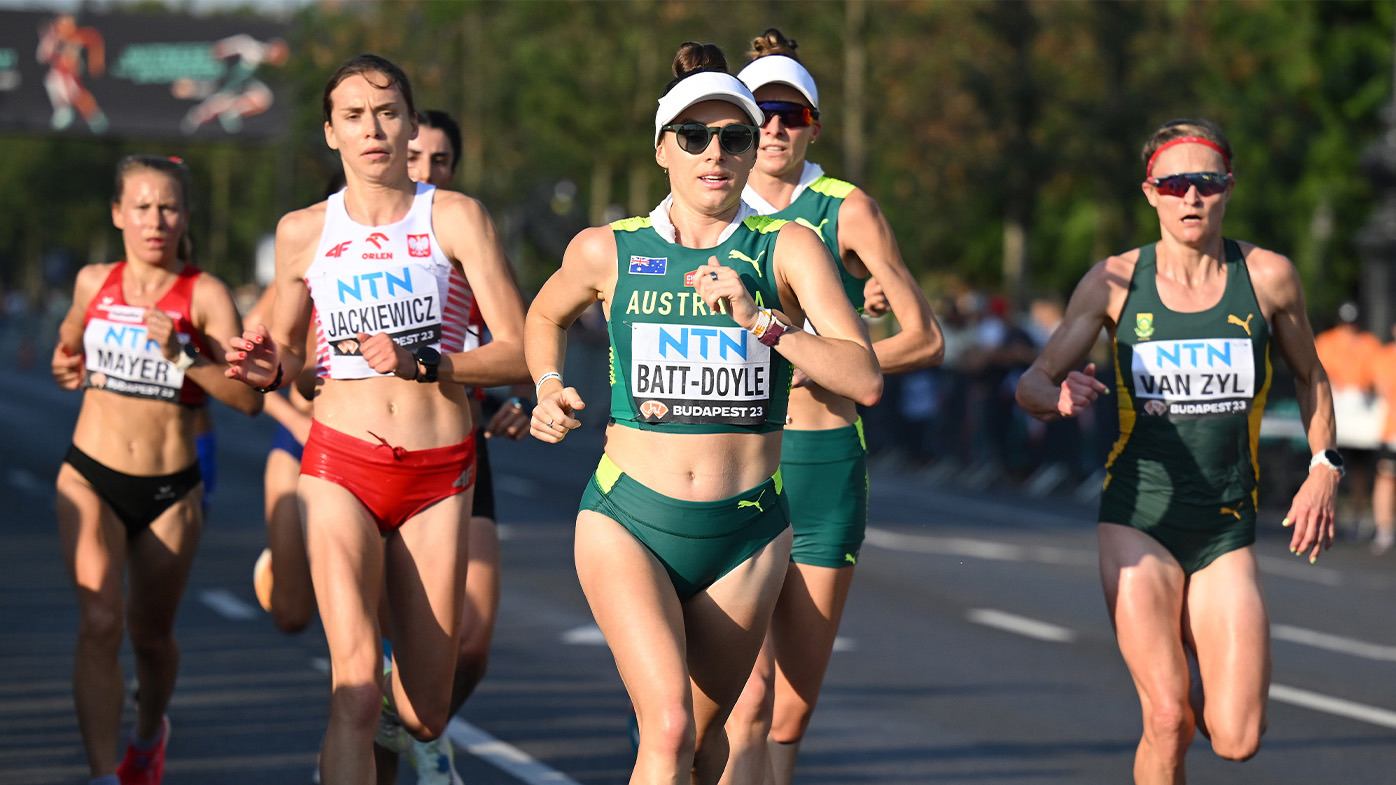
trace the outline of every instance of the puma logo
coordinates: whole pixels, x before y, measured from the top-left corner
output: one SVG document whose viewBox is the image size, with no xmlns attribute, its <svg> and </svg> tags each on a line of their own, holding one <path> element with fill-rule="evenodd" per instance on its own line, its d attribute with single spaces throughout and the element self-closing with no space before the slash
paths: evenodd
<svg viewBox="0 0 1396 785">
<path fill-rule="evenodd" d="M 747 262 L 755 268 L 758 278 L 764 277 L 759 261 L 765 252 L 763 251 L 754 259 L 737 250 L 734 249 L 729 252 L 729 258 Z"/>
<path fill-rule="evenodd" d="M 1244 321 L 1233 314 L 1229 314 L 1227 320 L 1229 324 L 1234 324 L 1243 328 L 1249 337 L 1251 334 L 1251 330 L 1249 324 L 1250 320 L 1253 318 L 1254 314 L 1248 314 Z"/>
<path fill-rule="evenodd" d="M 851 565 L 856 565 L 856 556 L 853 554 L 845 553 L 844 560 Z"/>
<path fill-rule="evenodd" d="M 824 219 L 816 226 L 803 217 L 795 218 L 795 223 L 810 229 L 813 231 L 823 240 L 822 228 L 829 220 L 828 218 Z"/>
<path fill-rule="evenodd" d="M 1240 520 L 1241 516 L 1239 510 L 1233 509 L 1228 507 L 1222 506 L 1220 509 L 1220 513 L 1225 514 L 1229 514 L 1233 515 L 1236 519 Z"/>
<path fill-rule="evenodd" d="M 758 496 L 757 500 L 751 501 L 742 500 L 737 502 L 738 509 L 754 507 L 761 513 L 764 513 L 764 509 L 760 503 L 760 501 L 764 496 L 764 489 Z"/>
</svg>

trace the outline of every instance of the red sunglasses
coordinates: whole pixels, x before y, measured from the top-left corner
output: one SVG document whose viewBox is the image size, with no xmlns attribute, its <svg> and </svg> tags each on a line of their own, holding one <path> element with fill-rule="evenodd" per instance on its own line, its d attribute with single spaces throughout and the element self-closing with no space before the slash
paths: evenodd
<svg viewBox="0 0 1396 785">
<path fill-rule="evenodd" d="M 797 102 L 781 101 L 758 102 L 758 106 L 765 115 L 768 121 L 772 115 L 779 116 L 783 125 L 789 128 L 798 128 L 810 126 L 813 122 L 819 120 L 819 111 L 809 106 Z"/>
<path fill-rule="evenodd" d="M 1160 195 L 1179 197 L 1185 196 L 1189 189 L 1195 187 L 1201 196 L 1212 196 L 1222 192 L 1235 180 L 1232 173 L 1198 172 L 1196 173 L 1181 173 L 1158 178 L 1152 177 L 1146 178 L 1146 182 L 1154 186 Z"/>
</svg>

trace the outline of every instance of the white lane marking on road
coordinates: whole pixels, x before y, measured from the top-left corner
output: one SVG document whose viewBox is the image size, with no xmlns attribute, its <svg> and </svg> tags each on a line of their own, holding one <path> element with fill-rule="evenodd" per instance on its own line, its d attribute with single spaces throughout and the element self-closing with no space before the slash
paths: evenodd
<svg viewBox="0 0 1396 785">
<path fill-rule="evenodd" d="M 447 729 L 447 735 L 459 748 L 530 785 L 549 783 L 564 785 L 580 785 L 575 780 L 537 760 L 515 747 L 499 740 L 477 727 L 459 718 L 452 718 Z"/>
<path fill-rule="evenodd" d="M 563 632 L 562 641 L 567 644 L 571 645 L 606 646 L 604 636 L 596 625 L 586 625 Z"/>
<path fill-rule="evenodd" d="M 1095 549 L 1077 549 L 1049 546 L 1029 546 L 969 538 L 895 533 L 875 527 L 867 527 L 865 542 L 874 546 L 898 551 L 973 558 L 995 561 L 1028 562 L 1081 566 L 1098 564 L 1098 560 Z M 1338 570 L 1277 557 L 1257 555 L 1257 562 L 1264 572 L 1282 577 L 1334 587 L 1344 584 L 1344 575 Z"/>
<path fill-rule="evenodd" d="M 868 543 L 885 549 L 1015 562 L 1031 561 L 1054 564 L 1094 565 L 1097 561 L 1093 551 L 1047 546 L 1028 546 L 968 538 L 901 534 L 874 527 L 867 527 L 865 539 Z"/>
<path fill-rule="evenodd" d="M 1396 729 L 1396 712 L 1355 702 L 1328 696 L 1289 686 L 1271 683 L 1269 696 L 1272 700 L 1384 727 Z"/>
<path fill-rule="evenodd" d="M 1378 661 L 1396 662 L 1396 646 L 1382 645 L 1283 624 L 1271 624 L 1272 639 L 1285 641 Z"/>
<path fill-rule="evenodd" d="M 1044 641 L 1068 643 L 1075 640 L 1076 632 L 1064 627 L 992 609 L 971 609 L 966 614 L 968 621 Z"/>
<path fill-rule="evenodd" d="M 199 598 L 201 602 L 225 618 L 232 620 L 248 620 L 256 618 L 257 611 L 225 589 L 208 589 L 200 591 Z"/>
<path fill-rule="evenodd" d="M 1263 571 L 1284 577 L 1334 587 L 1341 585 L 1344 581 L 1343 574 L 1339 570 L 1310 564 L 1295 557 L 1280 557 L 1258 555 L 1256 560 Z"/>
</svg>

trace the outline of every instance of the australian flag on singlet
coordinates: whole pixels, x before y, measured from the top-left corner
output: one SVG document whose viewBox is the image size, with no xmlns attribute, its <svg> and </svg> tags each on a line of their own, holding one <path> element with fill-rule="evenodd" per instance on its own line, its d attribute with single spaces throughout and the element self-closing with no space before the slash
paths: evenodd
<svg viewBox="0 0 1396 785">
<path fill-rule="evenodd" d="M 667 268 L 667 257 L 650 257 L 631 255 L 627 273 L 643 275 L 665 275 Z"/>
</svg>

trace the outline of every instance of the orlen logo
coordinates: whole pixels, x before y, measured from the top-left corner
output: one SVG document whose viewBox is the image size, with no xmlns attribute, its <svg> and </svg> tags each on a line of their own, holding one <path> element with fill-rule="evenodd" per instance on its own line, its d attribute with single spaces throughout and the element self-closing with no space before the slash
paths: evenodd
<svg viewBox="0 0 1396 785">
<path fill-rule="evenodd" d="M 641 404 L 639 408 L 640 413 L 647 417 L 652 417 L 656 419 L 661 419 L 668 413 L 668 406 L 661 402 L 656 400 L 648 400 Z"/>
<path fill-rule="evenodd" d="M 431 256 L 431 249 L 429 235 L 425 234 L 410 234 L 406 236 L 410 256 L 422 258 Z"/>
<path fill-rule="evenodd" d="M 1165 414 L 1168 408 L 1166 403 L 1160 400 L 1154 399 L 1150 399 L 1143 406 L 1145 413 L 1156 416 Z"/>
<path fill-rule="evenodd" d="M 389 239 L 387 236 L 381 233 L 376 232 L 371 234 L 366 238 L 366 242 L 370 243 L 376 248 L 381 249 L 380 241 L 388 241 Z"/>
<path fill-rule="evenodd" d="M 331 258 L 339 258 L 344 252 L 352 243 L 352 241 L 344 241 L 326 251 L 325 256 Z"/>
</svg>

